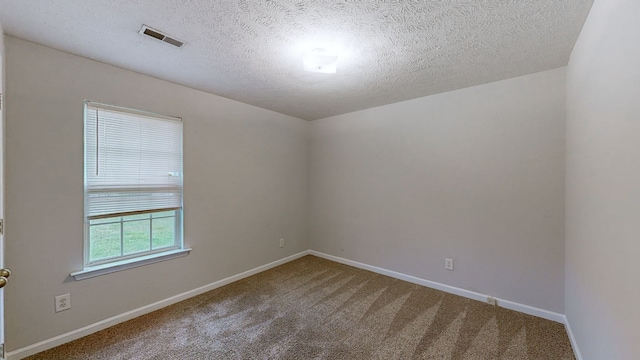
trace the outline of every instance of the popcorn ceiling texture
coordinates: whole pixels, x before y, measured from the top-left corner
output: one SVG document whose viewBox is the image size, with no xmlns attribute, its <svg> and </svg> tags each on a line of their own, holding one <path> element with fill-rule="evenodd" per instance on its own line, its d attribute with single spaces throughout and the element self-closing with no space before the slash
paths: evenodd
<svg viewBox="0 0 640 360">
<path fill-rule="evenodd" d="M 565 66 L 593 0 L 456 0 L 429 1 L 231 0 L 206 1 L 162 0 L 124 0 L 60 1 L 40 0 L 20 1 L 0 0 L 0 21 L 7 34 L 107 63 L 303 119 L 311 120 Z M 318 47 L 343 49 L 336 74 L 305 73 L 302 69 L 302 54 Z M 187 43 L 181 50 L 137 33 L 143 23 Z"/>
</svg>

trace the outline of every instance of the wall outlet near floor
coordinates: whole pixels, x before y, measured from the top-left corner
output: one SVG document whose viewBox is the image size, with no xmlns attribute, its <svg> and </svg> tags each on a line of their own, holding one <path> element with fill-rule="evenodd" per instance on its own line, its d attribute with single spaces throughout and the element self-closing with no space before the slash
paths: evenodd
<svg viewBox="0 0 640 360">
<path fill-rule="evenodd" d="M 454 266 L 453 259 L 449 258 L 445 258 L 445 269 L 449 270 L 453 270 L 454 268 Z"/>
<path fill-rule="evenodd" d="M 61 295 L 55 297 L 55 312 L 59 312 L 70 309 L 71 308 L 70 295 L 69 293 Z"/>
<path fill-rule="evenodd" d="M 285 239 L 283 238 L 282 237 L 279 241 L 279 247 L 282 247 L 280 248 L 284 247 L 285 243 Z"/>
<path fill-rule="evenodd" d="M 487 299 L 487 303 L 490 305 L 495 305 L 493 306 L 497 305 L 497 302 L 495 298 L 491 296 L 488 296 Z"/>
</svg>

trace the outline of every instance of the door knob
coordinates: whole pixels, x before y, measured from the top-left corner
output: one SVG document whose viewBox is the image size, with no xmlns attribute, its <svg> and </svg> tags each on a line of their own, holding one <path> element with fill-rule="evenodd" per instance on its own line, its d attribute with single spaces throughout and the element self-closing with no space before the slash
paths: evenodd
<svg viewBox="0 0 640 360">
<path fill-rule="evenodd" d="M 0 277 L 9 278 L 11 274 L 11 271 L 9 269 L 5 268 L 1 269 L 0 270 Z"/>
<path fill-rule="evenodd" d="M 6 277 L 4 277 L 0 276 L 0 288 L 2 288 L 7 285 L 8 281 Z"/>
</svg>

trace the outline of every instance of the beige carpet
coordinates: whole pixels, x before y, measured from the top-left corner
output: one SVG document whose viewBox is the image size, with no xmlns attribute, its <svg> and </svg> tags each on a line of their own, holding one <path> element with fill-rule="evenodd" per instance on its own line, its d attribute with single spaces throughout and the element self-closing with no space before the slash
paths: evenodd
<svg viewBox="0 0 640 360">
<path fill-rule="evenodd" d="M 81 359 L 86 360 L 121 359 L 381 359 L 575 359 L 563 325 L 376 274 L 311 256 L 307 256 L 270 270 L 36 355 L 28 359 Z"/>
</svg>

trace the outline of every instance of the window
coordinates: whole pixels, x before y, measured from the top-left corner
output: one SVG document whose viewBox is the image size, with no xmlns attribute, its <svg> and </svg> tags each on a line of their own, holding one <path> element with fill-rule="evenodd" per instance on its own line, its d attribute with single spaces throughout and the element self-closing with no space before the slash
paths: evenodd
<svg viewBox="0 0 640 360">
<path fill-rule="evenodd" d="M 182 249 L 182 119 L 115 107 L 86 101 L 85 108 L 85 268 L 104 264 L 121 263 L 125 260 L 132 260 Z"/>
</svg>

